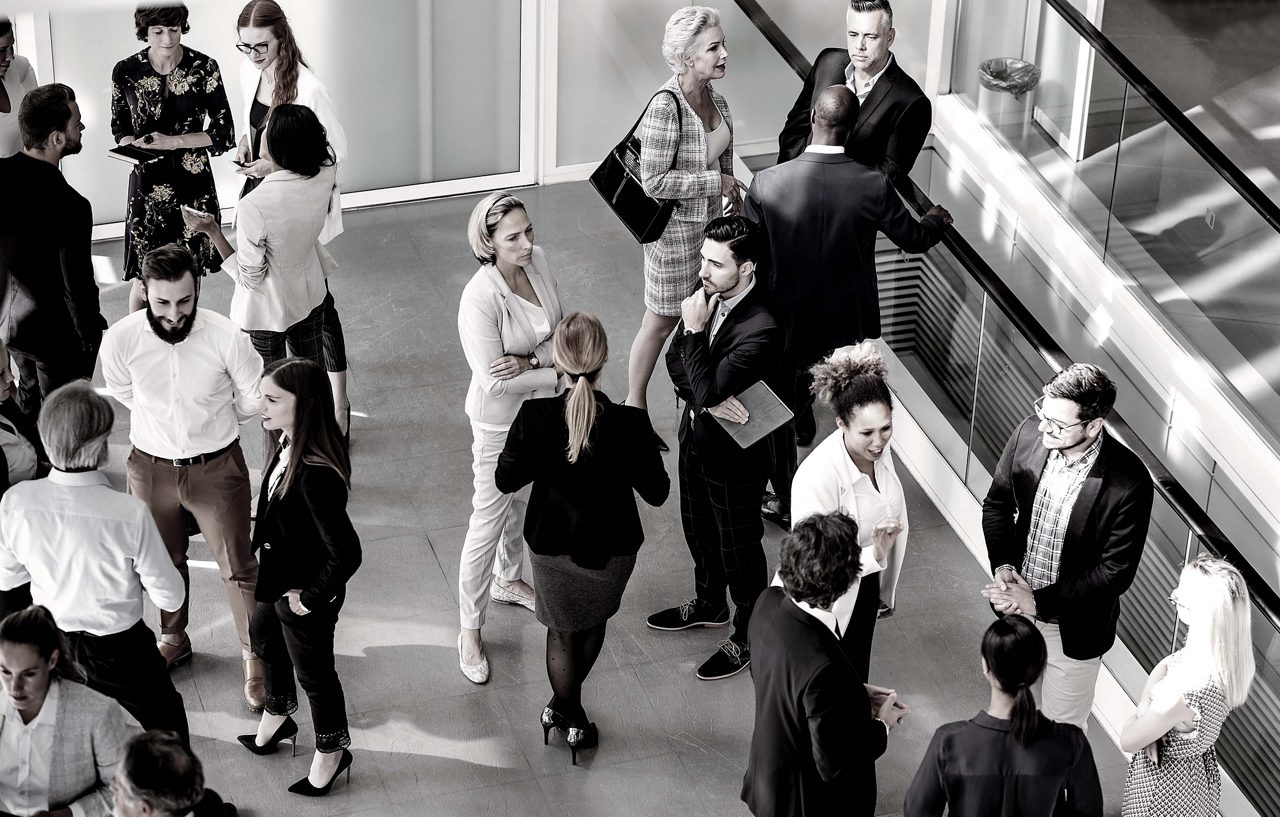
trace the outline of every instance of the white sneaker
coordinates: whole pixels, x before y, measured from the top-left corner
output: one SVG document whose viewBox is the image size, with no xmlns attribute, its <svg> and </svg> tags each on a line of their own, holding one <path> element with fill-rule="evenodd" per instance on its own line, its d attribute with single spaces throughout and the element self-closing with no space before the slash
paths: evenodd
<svg viewBox="0 0 1280 817">
<path fill-rule="evenodd" d="M 501 586 L 494 580 L 490 586 L 490 599 L 500 603 L 522 606 L 531 611 L 535 611 L 535 600 L 533 596 L 511 590 Z"/>
<path fill-rule="evenodd" d="M 460 632 L 457 643 L 459 658 L 459 667 L 461 672 L 467 679 L 476 684 L 484 684 L 489 680 L 490 672 L 490 665 L 486 655 L 479 664 L 473 665 L 466 664 L 463 660 L 462 649 L 462 635 Z"/>
</svg>

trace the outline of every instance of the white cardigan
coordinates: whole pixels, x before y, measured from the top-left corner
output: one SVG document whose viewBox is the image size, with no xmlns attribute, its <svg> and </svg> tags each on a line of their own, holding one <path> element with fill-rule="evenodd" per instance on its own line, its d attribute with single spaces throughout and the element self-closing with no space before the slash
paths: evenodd
<svg viewBox="0 0 1280 817">
<path fill-rule="evenodd" d="M 336 156 L 337 167 L 341 168 L 348 156 L 348 143 L 334 104 L 331 99 L 326 88 L 309 68 L 300 64 L 297 85 L 297 93 L 294 103 L 308 107 L 314 112 L 326 131 L 328 140 Z M 242 109 L 242 120 L 244 131 L 249 133 L 249 123 L 253 101 L 256 95 L 261 73 L 250 60 L 244 59 L 240 67 L 240 79 L 245 98 Z M 328 219 L 320 236 L 321 243 L 326 244 L 343 232 L 342 215 L 340 201 L 340 185 L 334 185 Z M 240 213 L 237 209 L 237 225 Z"/>
<path fill-rule="evenodd" d="M 839 428 L 816 446 L 800 465 L 793 480 L 791 508 L 793 524 L 811 515 L 842 511 L 855 519 L 861 532 L 863 525 L 876 525 L 880 520 L 860 520 L 854 486 L 861 475 L 853 464 L 844 445 L 843 432 Z M 862 577 L 879 571 L 880 599 L 890 607 L 896 607 L 896 589 L 906 551 L 909 528 L 906 507 L 903 499 L 901 520 L 902 527 L 884 563 L 876 563 L 870 547 L 863 548 Z M 901 492 L 901 483 L 897 476 L 891 445 L 887 445 L 880 462 L 892 477 L 893 488 Z M 861 581 L 854 584 L 848 593 L 856 596 Z M 883 491 L 891 486 L 881 485 Z"/>
<path fill-rule="evenodd" d="M 563 315 L 557 282 L 550 272 L 542 249 L 534 246 L 532 259 L 525 272 L 546 314 L 551 332 L 543 338 L 537 335 L 522 309 L 508 300 L 519 297 L 509 288 L 500 272 L 491 263 L 480 267 L 464 289 L 459 305 L 458 322 L 459 335 L 472 375 L 465 405 L 467 416 L 475 422 L 509 426 L 525 399 L 554 396 L 558 391 L 559 379 L 552 366 L 552 336 Z M 491 362 L 504 355 L 527 355 L 535 352 L 541 366 L 506 380 L 494 379 L 489 373 Z"/>
<path fill-rule="evenodd" d="M 280 170 L 269 174 L 260 185 L 239 202 L 240 223 L 237 232 L 237 251 L 223 262 L 222 268 L 236 280 L 229 316 L 243 329 L 282 332 L 304 318 L 323 301 L 326 294 L 325 278 L 338 266 L 318 238 L 326 222 L 330 192 L 335 185 L 335 167 L 323 167 L 315 177 L 307 178 L 290 171 Z"/>
</svg>

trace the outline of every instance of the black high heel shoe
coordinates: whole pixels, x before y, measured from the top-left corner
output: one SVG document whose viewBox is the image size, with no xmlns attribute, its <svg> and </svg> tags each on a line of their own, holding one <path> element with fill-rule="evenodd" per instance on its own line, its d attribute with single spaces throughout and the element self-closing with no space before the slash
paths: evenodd
<svg viewBox="0 0 1280 817">
<path fill-rule="evenodd" d="M 343 749 L 340 761 L 332 776 L 322 787 L 317 787 L 311 784 L 308 777 L 304 777 L 289 787 L 288 792 L 310 797 L 319 797 L 327 795 L 336 779 L 345 771 L 347 772 L 347 783 L 350 784 L 350 768 L 354 757 L 347 749 Z"/>
<path fill-rule="evenodd" d="M 567 719 L 549 705 L 542 710 L 541 719 L 541 723 L 544 734 L 544 746 L 549 744 L 549 734 L 552 729 L 564 730 L 568 728 Z"/>
<path fill-rule="evenodd" d="M 298 733 L 298 726 L 291 716 L 286 716 L 285 720 L 272 735 L 265 745 L 257 745 L 256 740 L 256 734 L 242 735 L 236 737 L 240 743 L 256 755 L 266 755 L 274 753 L 279 743 L 284 740 L 289 740 L 291 744 L 291 756 L 296 755 L 296 737 Z"/>
<path fill-rule="evenodd" d="M 576 766 L 576 755 L 579 750 L 592 748 L 598 745 L 599 731 L 595 723 L 589 723 L 584 727 L 569 727 L 566 736 L 566 741 L 571 749 L 571 759 L 572 765 Z"/>
</svg>

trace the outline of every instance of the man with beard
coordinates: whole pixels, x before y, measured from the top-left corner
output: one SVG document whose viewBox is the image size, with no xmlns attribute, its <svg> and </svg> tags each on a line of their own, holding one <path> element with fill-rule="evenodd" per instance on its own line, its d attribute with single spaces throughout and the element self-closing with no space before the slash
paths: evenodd
<svg viewBox="0 0 1280 817">
<path fill-rule="evenodd" d="M 262 665 L 250 650 L 249 615 L 253 608 L 258 565 L 251 551 L 250 526 L 251 485 L 238 435 L 239 423 L 258 416 L 262 361 L 245 334 L 223 314 L 198 308 L 199 283 L 192 254 L 180 244 L 167 244 L 148 253 L 140 266 L 147 308 L 124 317 L 106 332 L 100 357 L 104 379 L 111 395 L 132 411 L 130 437 L 133 447 L 127 462 L 129 491 L 149 506 L 168 551 L 188 588 L 186 513 L 193 516 L 220 568 L 244 660 L 246 704 L 259 711 L 265 700 Z M 188 601 L 177 612 L 161 614 L 161 639 L 158 646 L 170 667 L 188 660 L 193 652 L 187 632 Z"/>
<path fill-rule="evenodd" d="M 92 376 L 95 356 L 106 322 L 99 312 L 99 296 L 93 273 L 91 246 L 93 222 L 90 202 L 70 186 L 59 170 L 59 161 L 81 151 L 84 126 L 73 90 L 64 84 L 49 84 L 34 89 L 23 98 L 19 112 L 24 150 L 0 161 L 4 193 L 0 198 L 0 339 L 7 343 L 19 372 L 18 402 L 24 414 L 34 423 L 43 398 L 59 386 L 79 378 Z"/>
</svg>

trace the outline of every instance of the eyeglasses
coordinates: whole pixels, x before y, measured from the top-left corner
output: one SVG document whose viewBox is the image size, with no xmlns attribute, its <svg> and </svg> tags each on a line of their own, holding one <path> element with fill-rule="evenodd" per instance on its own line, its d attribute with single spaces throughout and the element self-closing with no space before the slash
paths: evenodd
<svg viewBox="0 0 1280 817">
<path fill-rule="evenodd" d="M 1074 427 L 1086 424 L 1089 421 L 1083 420 L 1069 424 L 1064 424 L 1052 418 L 1047 417 L 1043 412 L 1042 408 L 1045 398 L 1043 395 L 1033 402 L 1033 409 L 1036 416 L 1041 423 L 1048 423 L 1050 427 L 1049 433 L 1055 436 L 1060 436 L 1070 429 Z"/>
<path fill-rule="evenodd" d="M 241 42 L 236 45 L 237 50 L 246 55 L 253 54 L 260 56 L 265 55 L 273 42 L 265 42 L 251 45 Z"/>
<path fill-rule="evenodd" d="M 1181 602 L 1175 593 L 1171 593 L 1168 598 L 1169 603 L 1176 609 L 1182 609 L 1186 608 L 1185 603 Z"/>
</svg>

